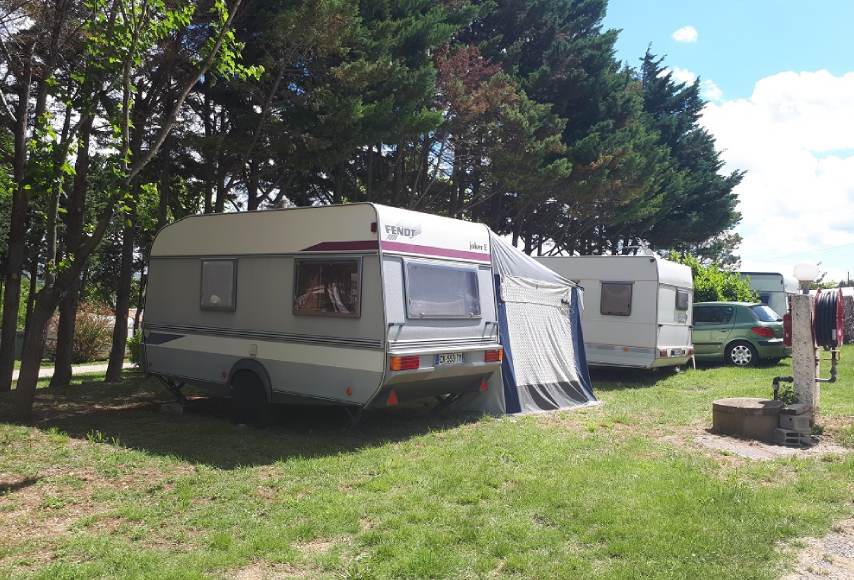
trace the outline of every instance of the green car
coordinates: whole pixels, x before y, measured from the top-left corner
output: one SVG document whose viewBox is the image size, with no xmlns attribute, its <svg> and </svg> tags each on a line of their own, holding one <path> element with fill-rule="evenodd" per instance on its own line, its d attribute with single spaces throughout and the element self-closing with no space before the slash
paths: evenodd
<svg viewBox="0 0 854 580">
<path fill-rule="evenodd" d="M 693 340 L 696 359 L 701 360 L 723 360 L 730 364 L 744 367 L 754 365 L 760 360 L 775 362 L 791 355 L 791 349 L 785 346 L 783 338 L 784 332 L 782 318 L 772 309 L 766 305 L 738 302 L 701 302 L 693 305 Z"/>
</svg>

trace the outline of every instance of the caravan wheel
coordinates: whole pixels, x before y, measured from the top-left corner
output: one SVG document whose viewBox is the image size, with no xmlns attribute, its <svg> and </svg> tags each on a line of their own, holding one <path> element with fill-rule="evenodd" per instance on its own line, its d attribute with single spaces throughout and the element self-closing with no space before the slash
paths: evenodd
<svg viewBox="0 0 854 580">
<path fill-rule="evenodd" d="M 260 379 L 252 371 L 238 371 L 232 378 L 230 386 L 233 404 L 232 410 L 234 422 L 238 424 L 246 424 L 261 427 L 268 425 L 272 420 L 271 405 L 268 400 L 266 391 Z"/>
</svg>

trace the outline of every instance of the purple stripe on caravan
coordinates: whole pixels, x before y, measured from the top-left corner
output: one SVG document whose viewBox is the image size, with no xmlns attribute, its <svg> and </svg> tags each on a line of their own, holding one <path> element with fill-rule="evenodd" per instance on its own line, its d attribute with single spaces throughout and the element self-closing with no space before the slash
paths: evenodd
<svg viewBox="0 0 854 580">
<path fill-rule="evenodd" d="M 489 254 L 429 246 L 388 241 L 381 242 L 383 249 L 414 254 L 462 259 L 490 263 L 491 259 Z M 378 240 L 362 240 L 360 241 L 348 241 L 322 242 L 306 248 L 301 251 L 337 251 L 374 250 L 379 248 Z"/>
<path fill-rule="evenodd" d="M 489 254 L 467 251 L 405 243 L 399 242 L 381 241 L 382 249 L 408 253 L 425 255 L 445 257 L 485 262 L 490 263 L 491 259 Z"/>
<path fill-rule="evenodd" d="M 360 241 L 347 241 L 323 242 L 306 248 L 301 251 L 338 251 L 361 250 L 377 250 L 379 245 L 377 240 L 364 240 Z"/>
</svg>

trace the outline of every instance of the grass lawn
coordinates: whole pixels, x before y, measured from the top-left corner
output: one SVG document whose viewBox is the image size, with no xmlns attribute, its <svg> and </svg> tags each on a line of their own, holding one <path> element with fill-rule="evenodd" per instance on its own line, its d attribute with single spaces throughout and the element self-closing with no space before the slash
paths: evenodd
<svg viewBox="0 0 854 580">
<path fill-rule="evenodd" d="M 772 376 L 790 373 L 786 365 L 748 370 L 714 367 L 679 374 L 601 373 L 593 377 L 603 406 L 579 411 L 518 418 L 465 419 L 416 408 L 366 414 L 359 428 L 342 430 L 343 416 L 335 409 L 284 410 L 280 425 L 260 431 L 230 424 L 223 402 L 199 401 L 184 415 L 159 414 L 155 402 L 169 399 L 157 382 L 133 375 L 121 386 L 85 383 L 39 394 L 37 426 L 31 428 L 0 422 L 0 577 L 287 577 L 455 577 L 770 578 L 779 576 L 794 560 L 799 537 L 822 535 L 854 512 L 854 456 L 843 448 L 854 446 L 854 347 L 846 348 L 839 383 L 822 387 L 824 437 L 839 446 L 832 452 L 755 462 L 700 446 L 695 441 L 711 423 L 711 400 L 729 395 L 770 396 Z M 11 398 L 0 395 L 0 414 Z"/>
</svg>

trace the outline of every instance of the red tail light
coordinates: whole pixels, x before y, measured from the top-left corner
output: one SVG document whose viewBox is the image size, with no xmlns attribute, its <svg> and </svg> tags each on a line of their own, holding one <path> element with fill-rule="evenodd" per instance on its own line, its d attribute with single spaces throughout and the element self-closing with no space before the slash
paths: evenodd
<svg viewBox="0 0 854 580">
<path fill-rule="evenodd" d="M 420 365 L 420 357 L 416 355 L 412 356 L 393 356 L 390 358 L 389 365 L 390 370 L 394 371 L 411 370 L 418 369 Z"/>
<path fill-rule="evenodd" d="M 669 354 L 669 351 L 666 349 L 660 349 L 658 353 L 659 357 L 662 358 L 668 358 Z"/>
<path fill-rule="evenodd" d="M 484 362 L 501 362 L 503 359 L 503 349 L 497 349 L 495 350 L 488 350 L 484 352 Z"/>
<path fill-rule="evenodd" d="M 757 326 L 750 329 L 756 335 L 761 337 L 770 338 L 774 338 L 774 332 L 772 328 L 768 327 Z"/>
</svg>

